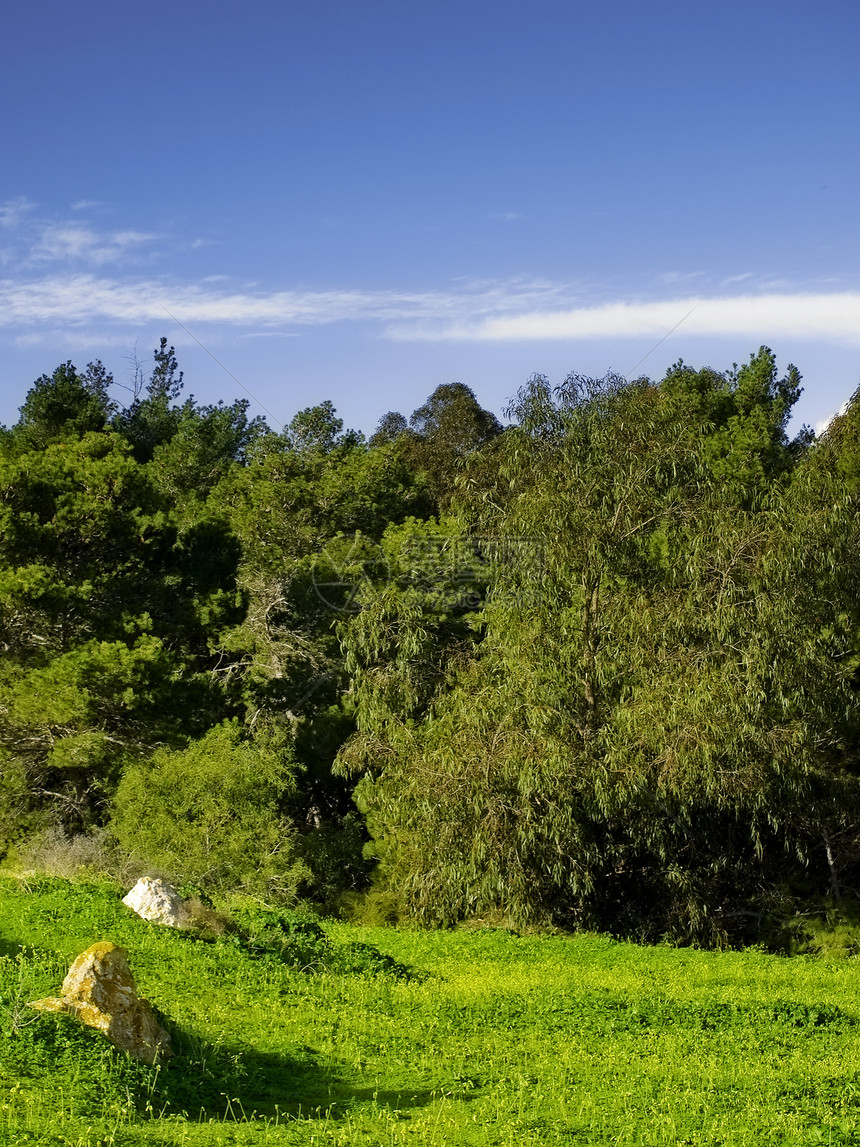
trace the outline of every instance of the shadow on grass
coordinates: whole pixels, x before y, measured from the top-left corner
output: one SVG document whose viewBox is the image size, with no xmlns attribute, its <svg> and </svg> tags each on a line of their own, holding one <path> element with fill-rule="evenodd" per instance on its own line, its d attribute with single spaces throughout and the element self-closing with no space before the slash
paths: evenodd
<svg viewBox="0 0 860 1147">
<path fill-rule="evenodd" d="M 373 1087 L 356 1087 L 337 1073 L 319 1064 L 312 1049 L 305 1049 L 302 1058 L 224 1044 L 208 1045 L 173 1028 L 172 1039 L 177 1054 L 161 1067 L 148 1102 L 154 1114 L 184 1114 L 190 1119 L 242 1120 L 246 1118 L 341 1119 L 358 1106 L 372 1103 L 395 1111 L 424 1107 L 440 1096 L 438 1090 L 408 1086 L 398 1090 Z"/>
<path fill-rule="evenodd" d="M 0 958 L 10 958 L 14 959 L 22 949 L 22 945 L 16 942 L 0 935 Z"/>
</svg>

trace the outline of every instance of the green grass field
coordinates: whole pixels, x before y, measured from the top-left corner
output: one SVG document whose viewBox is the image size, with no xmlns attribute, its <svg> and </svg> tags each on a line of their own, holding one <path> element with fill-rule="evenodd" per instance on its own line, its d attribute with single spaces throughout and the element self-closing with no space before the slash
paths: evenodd
<svg viewBox="0 0 860 1147">
<path fill-rule="evenodd" d="M 860 961 L 640 947 L 595 936 L 517 936 L 491 929 L 429 933 L 325 924 L 326 937 L 288 939 L 282 954 L 239 946 L 229 939 L 210 942 L 143 923 L 119 903 L 121 892 L 49 879 L 25 886 L 8 878 L 0 882 L 0 1143 L 89 1147 L 134 1144 L 327 1144 L 390 1147 L 401 1144 L 503 1145 L 550 1144 L 860 1144 Z M 145 1068 L 114 1052 L 99 1034 L 25 1008 L 26 1001 L 57 992 L 70 962 L 84 948 L 105 938 L 127 947 L 139 988 L 165 1015 L 178 1054 L 161 1069 Z"/>
</svg>

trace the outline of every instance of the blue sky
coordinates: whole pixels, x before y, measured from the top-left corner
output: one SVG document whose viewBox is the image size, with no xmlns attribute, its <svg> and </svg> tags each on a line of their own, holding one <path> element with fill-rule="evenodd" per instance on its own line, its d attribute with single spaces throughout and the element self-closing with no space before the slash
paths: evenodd
<svg viewBox="0 0 860 1147">
<path fill-rule="evenodd" d="M 33 378 L 70 358 L 80 366 L 98 356 L 125 383 L 134 351 L 146 360 L 162 333 L 175 343 L 189 391 L 203 402 L 253 395 L 277 425 L 305 406 L 331 398 L 347 424 L 369 431 L 390 408 L 410 414 L 440 382 L 463 381 L 494 411 L 536 370 L 559 383 L 568 371 L 661 374 L 676 359 L 726 369 L 765 343 L 804 374 L 800 419 L 821 425 L 855 389 L 860 375 L 860 74 L 857 67 L 860 9 L 850 2 L 582 3 L 572 0 L 303 0 L 121 4 L 99 0 L 7 0 L 0 21 L 0 350 L 0 421 L 11 422 Z"/>
</svg>

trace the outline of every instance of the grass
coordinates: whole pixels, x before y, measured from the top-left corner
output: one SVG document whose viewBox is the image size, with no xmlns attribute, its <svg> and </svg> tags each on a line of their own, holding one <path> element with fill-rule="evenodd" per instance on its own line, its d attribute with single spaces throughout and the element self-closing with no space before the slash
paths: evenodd
<svg viewBox="0 0 860 1147">
<path fill-rule="evenodd" d="M 719 1144 L 860 1144 L 860 961 L 640 947 L 594 936 L 519 937 L 492 929 L 431 933 L 353 927 L 338 923 L 291 925 L 284 944 L 209 942 L 146 924 L 123 907 L 115 890 L 50 879 L 25 887 L 12 879 L 0 881 L 0 1143 L 82 1147 L 140 1145 L 420 1145 Z M 27 1010 L 26 1000 L 55 993 L 74 955 L 102 938 L 127 946 L 139 988 L 166 1016 L 178 1055 L 160 1070 L 145 1068 L 114 1052 L 97 1033 Z"/>
</svg>

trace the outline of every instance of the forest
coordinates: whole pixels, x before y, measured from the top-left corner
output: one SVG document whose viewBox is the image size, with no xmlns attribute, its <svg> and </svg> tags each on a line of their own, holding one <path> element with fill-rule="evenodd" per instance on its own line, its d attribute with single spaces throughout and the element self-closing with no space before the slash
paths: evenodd
<svg viewBox="0 0 860 1147">
<path fill-rule="evenodd" d="M 559 386 L 536 374 L 511 399 L 502 425 L 462 383 L 441 384 L 413 414 L 384 413 L 370 438 L 345 428 L 330 401 L 301 411 L 281 430 L 250 414 L 248 400 L 204 406 L 187 395 L 173 346 L 161 338 L 150 369 L 136 371 L 124 405 L 105 366 L 63 364 L 31 385 L 16 423 L 0 433 L 0 856 L 23 865 L 39 848 L 169 877 L 209 893 L 232 889 L 275 905 L 309 901 L 327 912 L 437 927 L 478 919 L 518 929 L 596 930 L 631 939 L 704 945 L 774 943 L 811 914 L 857 914 L 860 856 L 860 390 L 820 436 L 787 429 L 802 383 L 794 366 L 781 377 L 768 347 L 726 371 L 675 364 L 662 379 L 568 376 Z"/>
</svg>

